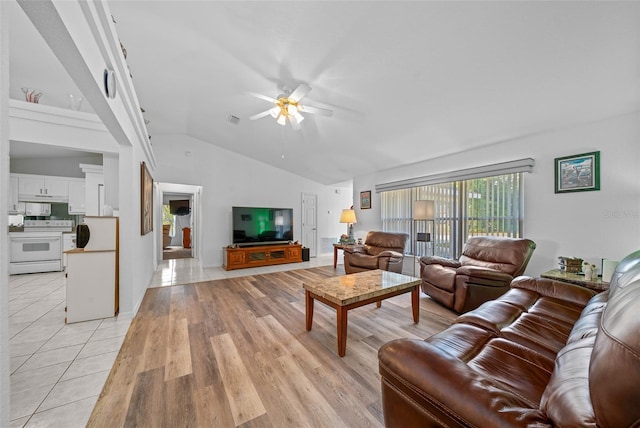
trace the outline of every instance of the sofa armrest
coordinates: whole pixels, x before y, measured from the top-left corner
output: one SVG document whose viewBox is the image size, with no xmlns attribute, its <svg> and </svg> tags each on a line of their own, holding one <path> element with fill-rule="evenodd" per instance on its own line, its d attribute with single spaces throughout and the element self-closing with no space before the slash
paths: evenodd
<svg viewBox="0 0 640 428">
<path fill-rule="evenodd" d="M 403 258 L 403 254 L 400 253 L 395 251 L 390 250 L 385 250 L 376 255 L 379 257 L 400 258 Z"/>
<path fill-rule="evenodd" d="M 420 261 L 421 265 L 425 265 L 436 264 L 457 269 L 462 265 L 459 261 L 442 257 L 436 256 L 421 256 Z"/>
<path fill-rule="evenodd" d="M 525 289 L 533 291 L 543 296 L 551 297 L 573 303 L 584 307 L 590 299 L 596 294 L 596 292 L 581 286 L 543 278 L 535 278 L 524 276 L 520 276 L 511 281 L 511 287 Z"/>
<path fill-rule="evenodd" d="M 364 254 L 368 255 L 368 253 L 365 248 L 364 246 L 345 246 L 343 249 L 344 252 L 352 254 L 358 253 L 360 254 Z"/>
<path fill-rule="evenodd" d="M 409 339 L 399 339 L 387 343 L 380 348 L 378 355 L 383 391 L 383 408 L 385 412 L 385 420 L 393 421 L 388 427 L 403 426 L 403 414 L 418 414 L 425 419 L 418 422 L 422 426 L 488 426 L 495 427 L 534 426 L 542 427 L 549 426 L 548 422 L 535 408 L 526 409 L 532 405 L 493 379 L 490 375 L 486 375 L 469 367 L 464 361 L 432 344 L 421 340 Z M 396 414 L 388 416 L 387 411 Z"/>
<path fill-rule="evenodd" d="M 488 268 L 470 265 L 465 265 L 457 269 L 456 273 L 459 275 L 465 275 L 470 277 L 470 281 L 467 282 L 473 282 L 473 279 L 477 278 L 478 279 L 491 281 L 488 283 L 494 282 L 508 284 L 512 281 L 513 277 L 506 273 L 492 269 Z"/>
</svg>

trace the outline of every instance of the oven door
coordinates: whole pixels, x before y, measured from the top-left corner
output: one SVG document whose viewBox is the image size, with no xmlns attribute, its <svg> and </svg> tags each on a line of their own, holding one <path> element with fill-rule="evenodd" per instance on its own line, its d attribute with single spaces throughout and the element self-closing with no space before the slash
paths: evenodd
<svg viewBox="0 0 640 428">
<path fill-rule="evenodd" d="M 31 236 L 27 233 L 23 233 L 18 236 L 14 235 L 10 237 L 10 262 L 14 263 L 54 260 L 60 260 L 62 252 L 61 249 L 61 238 L 60 234 L 48 236 Z"/>
</svg>

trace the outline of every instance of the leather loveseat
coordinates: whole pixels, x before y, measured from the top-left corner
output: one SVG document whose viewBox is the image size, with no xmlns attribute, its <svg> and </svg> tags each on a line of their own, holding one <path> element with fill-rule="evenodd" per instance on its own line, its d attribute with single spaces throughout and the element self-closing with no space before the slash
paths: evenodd
<svg viewBox="0 0 640 428">
<path fill-rule="evenodd" d="M 447 329 L 425 340 L 401 339 L 388 342 L 379 349 L 379 368 L 382 379 L 382 397 L 385 426 L 396 427 L 636 427 L 640 424 L 640 302 L 640 250 L 626 257 L 618 266 L 608 290 L 599 294 L 582 287 L 545 279 L 522 277 L 516 279 L 507 293 L 461 316 Z"/>
<path fill-rule="evenodd" d="M 405 245 L 409 238 L 409 234 L 377 231 L 369 231 L 363 246 L 349 246 L 344 248 L 344 261 L 345 273 L 348 274 L 371 270 L 379 269 L 398 273 L 402 272 Z"/>
<path fill-rule="evenodd" d="M 436 256 L 429 256 L 421 257 L 420 262 L 421 287 L 424 293 L 445 306 L 459 313 L 463 313 L 476 308 L 486 301 L 494 299 L 508 291 L 513 278 L 523 274 L 536 247 L 535 243 L 528 239 L 485 236 L 470 237 L 464 246 L 462 254 L 458 260 L 454 260 Z"/>
</svg>

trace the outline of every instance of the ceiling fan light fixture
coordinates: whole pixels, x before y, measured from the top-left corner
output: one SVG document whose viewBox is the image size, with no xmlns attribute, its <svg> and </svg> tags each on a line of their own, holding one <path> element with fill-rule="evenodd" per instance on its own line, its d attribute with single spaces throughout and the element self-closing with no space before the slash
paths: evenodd
<svg viewBox="0 0 640 428">
<path fill-rule="evenodd" d="M 292 115 L 296 120 L 299 123 L 303 121 L 304 120 L 304 116 L 302 115 L 296 110 Z"/>
<path fill-rule="evenodd" d="M 280 108 L 276 106 L 269 110 L 269 114 L 274 118 L 277 118 L 280 113 Z"/>
<path fill-rule="evenodd" d="M 291 115 L 295 115 L 298 111 L 296 105 L 292 104 L 288 104 L 287 107 L 287 113 Z"/>
<path fill-rule="evenodd" d="M 277 123 L 283 126 L 287 125 L 286 124 L 286 117 L 287 116 L 280 114 L 278 118 L 277 119 Z"/>
</svg>

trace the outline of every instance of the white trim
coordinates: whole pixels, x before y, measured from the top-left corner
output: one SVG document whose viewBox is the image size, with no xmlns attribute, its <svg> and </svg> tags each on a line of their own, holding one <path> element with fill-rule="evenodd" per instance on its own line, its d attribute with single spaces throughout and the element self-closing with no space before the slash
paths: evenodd
<svg viewBox="0 0 640 428">
<path fill-rule="evenodd" d="M 518 172 L 532 172 L 535 162 L 533 158 L 522 159 L 460 170 L 446 172 L 392 182 L 379 184 L 375 184 L 375 191 L 378 193 L 386 191 L 404 189 L 455 181 L 459 181 Z"/>
</svg>

